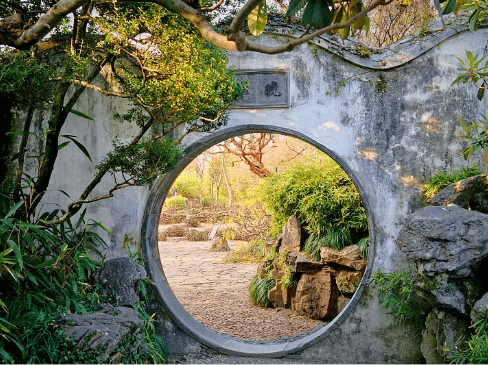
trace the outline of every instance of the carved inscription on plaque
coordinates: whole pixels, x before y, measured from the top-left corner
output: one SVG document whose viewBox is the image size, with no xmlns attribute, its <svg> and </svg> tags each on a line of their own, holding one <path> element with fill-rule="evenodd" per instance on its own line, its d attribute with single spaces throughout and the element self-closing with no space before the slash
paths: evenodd
<svg viewBox="0 0 488 365">
<path fill-rule="evenodd" d="M 240 70 L 234 72 L 237 79 L 247 80 L 249 83 L 241 99 L 237 100 L 233 105 L 234 108 L 258 108 L 281 107 L 289 107 L 289 74 L 288 70 L 262 70 L 256 71 Z"/>
</svg>

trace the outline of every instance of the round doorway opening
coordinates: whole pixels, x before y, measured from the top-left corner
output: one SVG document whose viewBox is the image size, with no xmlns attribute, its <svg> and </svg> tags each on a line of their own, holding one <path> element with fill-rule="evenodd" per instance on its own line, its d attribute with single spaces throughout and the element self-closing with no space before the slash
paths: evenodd
<svg viewBox="0 0 488 365">
<path fill-rule="evenodd" d="M 146 265 L 157 288 L 164 308 L 177 324 L 203 343 L 225 352 L 277 356 L 298 351 L 316 342 L 342 321 L 353 308 L 364 288 L 371 264 L 373 239 L 370 231 L 371 221 L 368 204 L 361 197 L 361 185 L 344 163 L 324 147 L 296 133 L 262 129 L 214 134 L 205 141 L 189 147 L 183 160 L 173 172 L 161 178 L 153 189 L 146 211 L 143 236 Z"/>
</svg>

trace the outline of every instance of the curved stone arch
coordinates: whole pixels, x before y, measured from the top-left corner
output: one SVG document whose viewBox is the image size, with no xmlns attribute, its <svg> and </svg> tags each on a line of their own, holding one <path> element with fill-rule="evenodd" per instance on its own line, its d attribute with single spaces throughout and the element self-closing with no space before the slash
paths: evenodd
<svg viewBox="0 0 488 365">
<path fill-rule="evenodd" d="M 157 289 L 157 295 L 161 305 L 179 327 L 199 342 L 218 350 L 219 352 L 244 356 L 259 356 L 278 357 L 301 351 L 317 343 L 330 335 L 338 325 L 343 323 L 358 302 L 370 276 L 373 265 L 375 248 L 374 223 L 374 215 L 365 190 L 359 178 L 346 162 L 330 149 L 301 133 L 290 129 L 275 126 L 263 125 L 243 124 L 238 126 L 226 128 L 203 138 L 186 149 L 185 154 L 174 170 L 158 179 L 151 189 L 145 209 L 142 227 L 142 250 L 146 268 Z M 333 159 L 350 177 L 358 190 L 362 199 L 368 218 L 370 243 L 367 267 L 359 286 L 349 303 L 331 322 L 297 335 L 282 339 L 266 340 L 253 340 L 241 339 L 220 333 L 205 326 L 192 317 L 182 306 L 175 297 L 165 277 L 157 244 L 157 227 L 162 206 L 169 190 L 174 181 L 189 163 L 201 153 L 210 147 L 222 141 L 232 137 L 253 132 L 265 132 L 278 133 L 298 138 L 320 149 Z"/>
</svg>

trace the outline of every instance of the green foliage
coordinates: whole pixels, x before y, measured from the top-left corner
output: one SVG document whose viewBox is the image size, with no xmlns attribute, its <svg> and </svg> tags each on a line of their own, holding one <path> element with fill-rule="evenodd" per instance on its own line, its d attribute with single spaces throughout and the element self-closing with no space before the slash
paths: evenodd
<svg viewBox="0 0 488 365">
<path fill-rule="evenodd" d="M 2 294 L 1 304 L 5 312 L 1 320 L 0 333 L 1 355 L 5 361 L 30 362 L 51 363 L 39 342 L 44 340 L 51 341 L 57 335 L 50 331 L 51 319 L 63 312 L 85 313 L 93 309 L 98 301 L 98 295 L 87 282 L 91 274 L 99 265 L 87 252 L 97 252 L 97 248 L 104 244 L 100 237 L 89 230 L 90 226 L 99 224 L 84 224 L 84 211 L 75 224 L 69 221 L 62 225 L 47 228 L 41 225 L 23 222 L 14 218 L 16 211 L 24 206 L 23 202 L 13 204 L 5 195 L 1 195 L 0 217 L 0 278 Z M 59 212 L 56 211 L 42 215 L 40 220 L 49 219 Z"/>
<path fill-rule="evenodd" d="M 359 254 L 362 259 L 367 260 L 369 251 L 369 244 L 370 240 L 369 235 L 368 237 L 364 237 L 358 241 L 357 245 Z"/>
<path fill-rule="evenodd" d="M 462 127 L 465 134 L 459 138 L 461 138 L 469 142 L 469 146 L 465 149 L 463 153 L 465 160 L 468 160 L 471 155 L 475 152 L 481 149 L 488 150 L 488 119 L 485 115 L 481 114 L 483 120 L 477 121 L 471 121 L 471 124 L 469 124 L 458 116 L 458 119 Z"/>
<path fill-rule="evenodd" d="M 188 172 L 182 172 L 178 177 L 172 185 L 177 189 L 177 193 L 182 196 L 189 199 L 194 199 L 200 194 L 201 188 L 201 180 L 196 177 L 192 174 Z M 173 187 L 169 190 L 172 191 Z"/>
<path fill-rule="evenodd" d="M 227 59 L 224 52 L 204 40 L 195 28 L 191 27 L 185 20 L 162 7 L 150 4 L 121 3 L 116 6 L 108 5 L 105 18 L 97 18 L 96 22 L 105 36 L 98 42 L 97 46 L 117 55 L 128 51 L 137 59 L 141 60 L 147 69 L 152 69 L 145 78 L 135 72 L 132 64 L 123 62 L 117 63 L 119 76 L 123 76 L 123 84 L 128 93 L 138 93 L 138 100 L 142 100 L 145 108 L 150 107 L 160 111 L 165 123 L 185 124 L 188 131 L 210 132 L 226 124 L 226 110 L 243 91 L 245 87 L 243 83 L 236 82 L 231 71 L 227 67 Z M 134 40 L 141 33 L 146 33 L 147 37 L 138 45 Z M 152 47 L 143 47 L 139 45 L 151 41 Z"/>
<path fill-rule="evenodd" d="M 339 251 L 346 246 L 353 244 L 352 236 L 349 230 L 331 229 L 326 234 L 322 236 L 311 234 L 307 239 L 305 243 L 303 251 L 309 255 L 312 258 L 317 261 L 320 259 L 320 247 L 326 246 L 334 249 Z"/>
<path fill-rule="evenodd" d="M 135 145 L 125 144 L 114 142 L 114 150 L 109 152 L 108 157 L 96 168 L 100 169 L 107 167 L 112 175 L 120 172 L 125 175 L 126 180 L 132 185 L 143 185 L 148 183 L 155 179 L 159 174 L 163 174 L 172 170 L 180 158 L 182 153 L 180 148 L 174 144 L 174 140 L 167 138 L 162 138 L 158 140 L 145 139 Z"/>
<path fill-rule="evenodd" d="M 281 285 L 282 289 L 286 289 L 286 288 L 291 286 L 297 284 L 296 280 L 295 280 L 293 275 L 290 270 L 290 266 L 289 265 L 285 265 L 284 268 L 284 274 L 280 280 L 279 283 Z"/>
<path fill-rule="evenodd" d="M 415 304 L 412 296 L 413 290 L 413 280 L 411 271 L 406 271 L 398 273 L 385 273 L 378 271 L 373 276 L 373 283 L 377 286 L 380 301 L 380 305 L 388 309 L 390 314 L 394 315 L 394 324 L 399 324 L 412 319 L 418 319 L 424 315 L 424 311 Z"/>
<path fill-rule="evenodd" d="M 165 201 L 165 206 L 168 208 L 178 208 L 185 207 L 186 205 L 186 201 L 187 199 L 185 197 L 177 195 L 177 196 L 167 198 Z"/>
<path fill-rule="evenodd" d="M 89 230 L 95 226 L 103 227 L 100 223 L 85 224 L 83 211 L 76 223 L 68 221 L 55 227 L 47 227 L 37 224 L 27 223 L 14 218 L 16 211 L 25 207 L 23 202 L 15 204 L 4 195 L 0 195 L 0 286 L 1 290 L 0 331 L 0 357 L 4 363 L 99 363 L 98 357 L 103 349 L 78 349 L 72 341 L 67 338 L 56 322 L 64 313 L 89 313 L 95 311 L 100 300 L 97 288 L 90 284 L 90 276 L 100 263 L 91 256 L 98 253 L 97 249 L 105 244 L 98 235 Z M 155 363 L 167 362 L 167 352 L 161 339 L 155 336 L 154 325 L 141 304 L 137 309 L 140 317 L 144 322 L 144 333 L 140 334 L 132 333 L 119 349 L 120 356 L 117 360 L 126 363 L 151 361 Z M 51 219 L 55 215 L 63 212 L 54 211 L 44 213 L 40 218 L 40 222 Z M 138 351 L 134 351 L 141 339 L 145 339 L 149 351 L 142 351 L 144 347 L 140 346 Z"/>
<path fill-rule="evenodd" d="M 423 186 L 423 194 L 426 199 L 430 198 L 437 194 L 438 192 L 446 187 L 451 184 L 468 178 L 474 176 L 481 174 L 481 173 L 475 165 L 464 167 L 459 170 L 454 170 L 451 172 L 439 172 L 435 175 L 430 178 L 429 183 Z"/>
<path fill-rule="evenodd" d="M 479 54 L 473 55 L 471 51 L 466 51 L 466 63 L 458 57 L 457 58 L 462 65 L 462 66 L 457 69 L 461 73 L 454 80 L 451 85 L 453 85 L 461 81 L 465 84 L 470 80 L 478 89 L 477 97 L 480 101 L 483 99 L 485 90 L 488 88 L 488 58 L 483 65 L 483 61 L 485 60 L 486 56 L 480 58 Z M 488 14 L 488 3 L 485 3 L 486 8 Z"/>
<path fill-rule="evenodd" d="M 232 253 L 225 257 L 222 261 L 226 263 L 246 263 L 257 264 L 263 260 L 264 256 L 264 251 L 265 243 L 262 241 L 252 241 L 248 242 L 238 242 L 236 249 Z"/>
<path fill-rule="evenodd" d="M 26 52 L 17 52 L 10 54 L 6 52 L 0 52 L 0 95 L 5 96 L 15 105 L 20 106 L 33 106 L 42 102 L 48 101 L 51 95 L 54 84 L 50 79 L 55 76 L 55 72 L 50 65 L 43 63 L 39 63 L 39 59 L 32 57 L 30 53 Z"/>
<path fill-rule="evenodd" d="M 271 307 L 272 305 L 268 298 L 267 294 L 269 290 L 273 288 L 276 284 L 274 279 L 270 278 L 264 278 L 260 281 L 256 274 L 252 279 L 250 283 L 248 288 L 249 292 L 249 296 L 252 303 L 262 307 Z"/>
<path fill-rule="evenodd" d="M 450 356 L 449 356 L 452 363 L 461 364 L 484 364 L 488 363 L 488 311 L 486 311 L 484 316 L 477 322 L 473 325 L 475 333 L 468 339 L 460 341 L 456 346 L 456 352 Z"/>
<path fill-rule="evenodd" d="M 212 205 L 214 200 L 212 197 L 208 196 L 205 196 L 200 199 L 200 203 L 205 207 L 208 207 Z"/>
<path fill-rule="evenodd" d="M 291 0 L 285 16 L 291 16 L 299 13 L 303 8 L 302 17 L 302 23 L 305 25 L 312 25 L 314 28 L 319 29 L 334 24 L 344 22 L 351 18 L 358 13 L 365 9 L 362 1 L 351 0 L 338 3 L 332 0 L 320 1 L 322 0 Z M 369 28 L 369 18 L 365 17 L 351 24 L 352 26 L 338 30 L 339 35 L 343 39 L 347 38 L 351 29 L 364 29 L 367 31 Z"/>
<path fill-rule="evenodd" d="M 303 225 L 310 234 L 316 237 L 323 237 L 331 232 L 340 232 L 344 237 L 353 236 L 364 237 L 367 230 L 367 217 L 358 192 L 347 174 L 331 159 L 327 158 L 323 163 L 297 163 L 281 173 L 277 173 L 264 179 L 260 186 L 260 196 L 265 207 L 272 216 L 270 235 L 276 236 L 282 229 L 287 220 L 292 214 L 296 214 L 301 220 Z M 335 233 L 330 233 L 331 237 Z"/>
</svg>

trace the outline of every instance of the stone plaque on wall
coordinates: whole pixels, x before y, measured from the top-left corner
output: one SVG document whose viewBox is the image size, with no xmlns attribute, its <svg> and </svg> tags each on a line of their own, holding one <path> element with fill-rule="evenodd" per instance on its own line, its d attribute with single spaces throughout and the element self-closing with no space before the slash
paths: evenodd
<svg viewBox="0 0 488 365">
<path fill-rule="evenodd" d="M 241 99 L 237 100 L 233 105 L 234 108 L 285 108 L 289 107 L 289 70 L 234 70 L 235 78 L 250 81 Z"/>
</svg>

